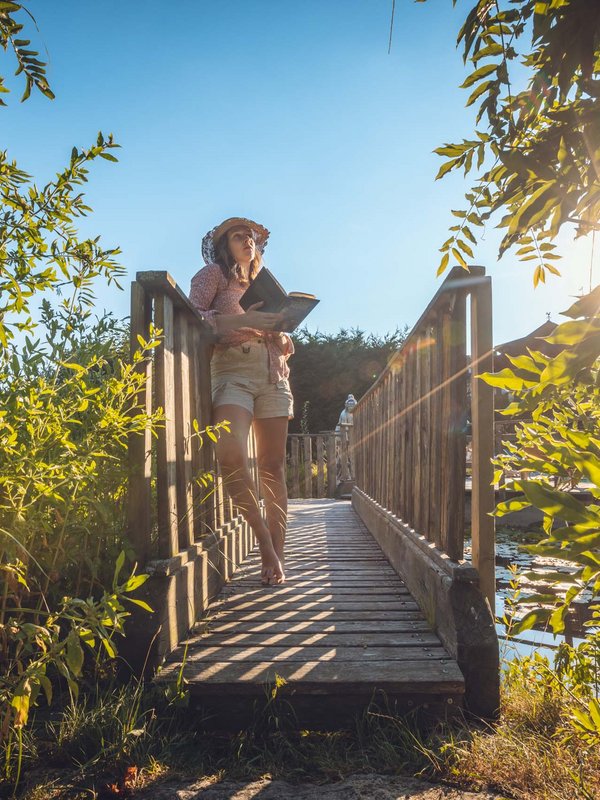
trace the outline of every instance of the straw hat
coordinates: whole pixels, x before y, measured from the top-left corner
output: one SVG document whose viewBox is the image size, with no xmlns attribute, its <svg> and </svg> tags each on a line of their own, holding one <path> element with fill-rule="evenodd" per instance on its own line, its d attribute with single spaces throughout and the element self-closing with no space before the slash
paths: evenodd
<svg viewBox="0 0 600 800">
<path fill-rule="evenodd" d="M 256 244 L 256 248 L 263 254 L 270 232 L 263 226 L 247 218 L 233 217 L 225 220 L 208 232 L 202 239 L 202 256 L 207 264 L 214 263 L 215 257 L 215 245 L 218 240 L 232 228 L 240 226 L 245 226 L 250 228 L 253 234 Z"/>
</svg>

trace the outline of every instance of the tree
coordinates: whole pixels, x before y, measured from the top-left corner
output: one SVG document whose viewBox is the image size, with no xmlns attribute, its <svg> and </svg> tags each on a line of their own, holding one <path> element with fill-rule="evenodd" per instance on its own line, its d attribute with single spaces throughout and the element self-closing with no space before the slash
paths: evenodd
<svg viewBox="0 0 600 800">
<path fill-rule="evenodd" d="M 452 212 L 458 221 L 450 228 L 450 236 L 443 245 L 439 272 L 445 271 L 451 257 L 465 268 L 482 229 L 494 215 L 501 215 L 497 226 L 504 230 L 499 255 L 514 247 L 521 262 L 535 262 L 534 284 L 545 281 L 547 273 L 559 274 L 555 263 L 560 257 L 554 241 L 562 227 L 571 226 L 577 238 L 598 230 L 600 217 L 600 3 L 583 0 L 479 0 L 468 14 L 458 36 L 465 62 L 470 61 L 474 68 L 462 85 L 469 93 L 467 106 L 479 104 L 473 136 L 458 143 L 448 143 L 434 151 L 447 159 L 439 170 L 437 178 L 460 168 L 475 177 L 463 208 Z"/>
<path fill-rule="evenodd" d="M 353 393 L 357 399 L 365 392 L 386 365 L 390 355 L 400 347 L 406 336 L 406 331 L 398 330 L 381 338 L 373 335 L 367 335 L 359 329 L 342 329 L 336 334 L 312 333 L 303 328 L 295 339 L 295 353 L 292 357 L 291 382 L 295 405 L 295 417 L 290 426 L 290 432 L 300 432 L 303 415 L 310 433 L 334 429 L 348 394 Z"/>
</svg>

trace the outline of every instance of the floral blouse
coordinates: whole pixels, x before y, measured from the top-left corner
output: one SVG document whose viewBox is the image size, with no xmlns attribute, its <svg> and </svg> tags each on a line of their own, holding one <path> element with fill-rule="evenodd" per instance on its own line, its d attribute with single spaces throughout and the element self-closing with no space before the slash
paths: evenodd
<svg viewBox="0 0 600 800">
<path fill-rule="evenodd" d="M 218 264 L 212 262 L 200 270 L 192 277 L 189 300 L 217 333 L 216 316 L 220 314 L 243 314 L 244 311 L 238 302 L 247 288 L 234 279 L 228 281 Z M 269 379 L 272 384 L 289 377 L 289 371 L 287 360 L 294 351 L 293 342 L 287 334 L 276 332 L 264 332 L 253 328 L 244 327 L 219 335 L 216 350 L 238 345 L 255 338 L 263 338 L 266 344 L 269 360 Z"/>
</svg>

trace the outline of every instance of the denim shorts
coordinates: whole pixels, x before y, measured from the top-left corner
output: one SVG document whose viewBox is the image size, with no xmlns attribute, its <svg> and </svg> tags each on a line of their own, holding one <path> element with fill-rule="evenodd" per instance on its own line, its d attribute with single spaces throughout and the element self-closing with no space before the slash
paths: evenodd
<svg viewBox="0 0 600 800">
<path fill-rule="evenodd" d="M 267 347 L 262 339 L 245 341 L 242 345 L 231 346 L 221 351 L 215 350 L 211 362 L 212 397 L 213 407 L 229 404 L 241 406 L 250 412 L 254 418 L 293 417 L 293 400 L 288 379 L 281 380 L 276 383 L 269 383 L 269 364 Z"/>
</svg>

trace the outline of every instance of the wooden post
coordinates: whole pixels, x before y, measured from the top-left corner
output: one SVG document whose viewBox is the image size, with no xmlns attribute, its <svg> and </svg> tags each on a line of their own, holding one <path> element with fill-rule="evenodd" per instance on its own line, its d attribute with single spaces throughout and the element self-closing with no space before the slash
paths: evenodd
<svg viewBox="0 0 600 800">
<path fill-rule="evenodd" d="M 151 472 L 152 436 L 148 425 L 142 434 L 133 434 L 129 437 L 128 446 L 129 477 L 128 488 L 128 523 L 129 537 L 133 546 L 139 565 L 142 569 L 151 554 Z M 130 348 L 131 358 L 139 348 L 138 335 L 148 338 L 152 312 L 152 303 L 151 298 L 139 283 L 134 281 L 131 286 Z M 136 369 L 144 375 L 146 381 L 137 395 L 136 402 L 137 410 L 150 415 L 152 411 L 152 363 L 149 357 L 146 361 L 139 363 Z"/>
<path fill-rule="evenodd" d="M 476 377 L 479 373 L 493 371 L 492 306 L 491 278 L 485 277 L 471 294 L 471 405 L 472 427 L 472 498 L 471 517 L 472 539 L 472 560 L 480 575 L 481 589 L 488 600 L 493 614 L 495 610 L 495 553 L 494 520 L 490 513 L 494 507 L 493 466 L 491 462 L 493 455 L 493 429 L 494 415 L 493 388 Z"/>
<path fill-rule="evenodd" d="M 458 291 L 454 297 L 454 307 L 451 328 L 449 403 L 448 452 L 448 476 L 446 501 L 448 517 L 446 552 L 454 560 L 462 560 L 464 551 L 464 517 L 466 458 L 467 390 L 466 371 L 466 293 Z"/>
<path fill-rule="evenodd" d="M 173 556 L 178 552 L 178 528 L 176 470 L 175 401 L 174 360 L 174 337 L 173 304 L 170 298 L 160 293 L 155 300 L 155 325 L 163 331 L 163 338 L 156 355 L 156 403 L 164 410 L 165 418 L 164 425 L 158 430 L 157 453 L 157 497 L 159 558 L 167 558 Z"/>
</svg>

